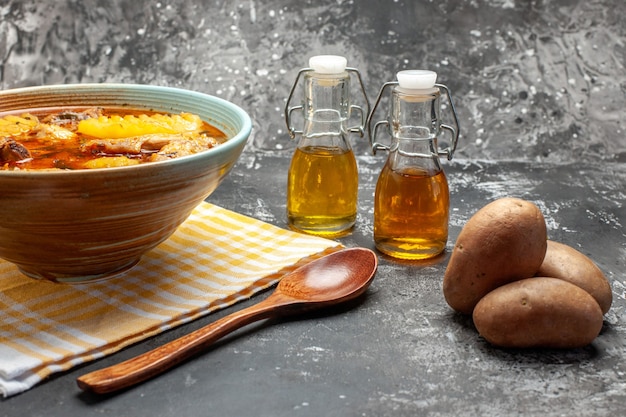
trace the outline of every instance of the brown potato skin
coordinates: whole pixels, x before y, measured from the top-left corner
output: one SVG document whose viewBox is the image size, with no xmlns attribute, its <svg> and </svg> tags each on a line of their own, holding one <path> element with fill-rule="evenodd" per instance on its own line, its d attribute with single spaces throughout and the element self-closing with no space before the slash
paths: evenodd
<svg viewBox="0 0 626 417">
<path fill-rule="evenodd" d="M 582 253 L 571 247 L 562 243 L 548 240 L 546 254 L 542 264 L 536 274 L 536 276 L 550 277 L 558 278 L 569 282 L 587 291 L 599 304 L 604 315 L 608 312 L 612 303 L 612 292 L 609 281 L 597 265 L 592 260 Z"/>
<path fill-rule="evenodd" d="M 547 248 L 547 232 L 545 220 L 539 208 L 532 203 L 521 199 L 508 197 L 496 200 L 488 204 L 475 213 L 467 222 L 459 234 L 444 275 L 443 284 L 443 294 L 448 304 L 456 311 L 470 315 L 481 298 L 494 289 L 510 282 L 534 276 L 542 263 Z"/>
<path fill-rule="evenodd" d="M 583 347 L 591 343 L 600 333 L 603 323 L 603 314 L 595 299 L 586 291 L 575 285 L 561 279 L 548 277 L 536 277 L 513 282 L 500 287 L 486 295 L 477 305 L 473 313 L 474 323 L 480 335 L 493 345 L 508 348 L 574 348 Z"/>
</svg>

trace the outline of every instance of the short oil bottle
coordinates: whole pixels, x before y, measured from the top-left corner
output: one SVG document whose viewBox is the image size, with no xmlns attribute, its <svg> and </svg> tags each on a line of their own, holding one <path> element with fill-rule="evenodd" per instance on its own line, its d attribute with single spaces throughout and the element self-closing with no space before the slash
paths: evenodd
<svg viewBox="0 0 626 417">
<path fill-rule="evenodd" d="M 382 87 L 367 122 L 373 152 L 380 150 L 388 150 L 388 156 L 377 181 L 374 205 L 374 241 L 378 250 L 392 257 L 411 260 L 428 259 L 436 256 L 444 250 L 447 244 L 449 216 L 449 191 L 447 179 L 440 160 L 441 154 L 451 160 L 457 144 L 459 133 L 458 119 L 448 88 L 436 82 L 437 75 L 434 71 L 416 70 L 407 70 L 397 73 L 397 81 L 387 82 Z M 387 120 L 377 122 L 372 129 L 372 118 L 387 88 L 391 90 Z M 441 93 L 442 89 L 447 95 L 455 126 L 441 123 Z M 438 149 L 438 140 L 442 130 L 450 131 L 452 138 L 451 145 L 443 151 Z M 386 145 L 377 141 L 383 132 L 387 135 Z"/>
<path fill-rule="evenodd" d="M 349 233 L 356 221 L 358 190 L 358 173 L 356 159 L 349 141 L 349 133 L 357 133 L 363 137 L 366 117 L 369 111 L 369 104 L 359 72 L 353 68 L 347 68 L 347 58 L 331 55 L 321 55 L 310 58 L 309 67 L 300 70 L 292 88 L 285 109 L 286 124 L 292 139 L 299 138 L 289 169 L 287 191 L 287 219 L 290 228 L 303 233 L 327 237 L 338 237 Z M 357 78 L 367 106 L 366 110 L 351 103 L 351 82 L 353 77 Z M 290 104 L 301 77 L 303 81 L 302 104 L 290 108 Z M 295 111 L 302 111 L 303 125 L 301 130 L 294 128 L 293 116 Z M 349 127 L 352 111 L 360 115 L 360 125 Z"/>
</svg>

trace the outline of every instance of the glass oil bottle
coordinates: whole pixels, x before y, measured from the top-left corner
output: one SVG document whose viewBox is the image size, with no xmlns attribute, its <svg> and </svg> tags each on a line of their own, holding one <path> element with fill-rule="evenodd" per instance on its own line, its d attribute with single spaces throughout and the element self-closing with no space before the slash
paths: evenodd
<svg viewBox="0 0 626 417">
<path fill-rule="evenodd" d="M 369 110 L 369 105 L 360 75 L 356 69 L 348 68 L 346 58 L 332 55 L 321 55 L 310 58 L 309 67 L 300 70 L 285 106 L 285 118 L 291 139 L 299 138 L 289 169 L 287 191 L 287 214 L 288 224 L 291 229 L 304 233 L 333 238 L 349 233 L 356 221 L 358 189 L 358 174 L 356 160 L 348 138 L 350 132 L 358 133 L 362 137 L 364 133 L 365 119 Z M 350 88 L 352 75 L 358 79 L 367 107 L 365 112 L 361 107 L 351 104 Z M 289 107 L 301 76 L 303 80 L 302 105 Z M 301 111 L 304 119 L 302 131 L 295 129 L 293 119 L 294 111 Z M 360 114 L 360 124 L 355 127 L 348 127 L 354 109 Z"/>
<path fill-rule="evenodd" d="M 374 239 L 377 249 L 392 257 L 411 260 L 427 259 L 437 256 L 445 249 L 448 235 L 449 207 L 449 192 L 447 180 L 439 156 L 444 154 L 451 161 L 458 140 L 459 130 L 457 116 L 448 88 L 436 82 L 437 73 L 431 71 L 417 70 L 408 70 L 397 73 L 397 81 L 388 82 L 383 85 L 367 122 L 373 152 L 387 149 L 388 157 L 377 181 L 374 206 Z M 391 88 L 388 119 L 377 123 L 371 128 L 372 118 L 387 88 Z M 440 114 L 442 89 L 447 94 L 454 121 L 454 127 L 442 123 Z M 449 131 L 452 135 L 451 146 L 441 151 L 437 148 L 441 130 Z M 390 146 L 376 141 L 383 127 L 390 138 Z"/>
</svg>

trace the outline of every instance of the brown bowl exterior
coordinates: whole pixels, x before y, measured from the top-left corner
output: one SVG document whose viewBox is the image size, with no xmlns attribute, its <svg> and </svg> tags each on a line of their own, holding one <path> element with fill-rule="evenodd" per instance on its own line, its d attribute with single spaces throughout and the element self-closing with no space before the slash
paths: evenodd
<svg viewBox="0 0 626 417">
<path fill-rule="evenodd" d="M 34 278 L 66 282 L 79 282 L 113 276 L 126 270 L 138 262 L 143 254 L 168 238 L 189 215 L 194 208 L 214 191 L 235 163 L 244 147 L 250 132 L 248 115 L 237 125 L 238 114 L 220 117 L 228 126 L 213 122 L 232 136 L 226 143 L 203 153 L 177 159 L 128 167 L 69 171 L 0 171 L 0 257 L 17 265 L 25 274 Z M 43 99 L 47 105 L 58 106 L 66 104 L 61 93 L 56 93 Z M 190 111 L 167 102 L 167 111 Z M 129 106 L 141 107 L 141 99 L 135 99 Z M 212 101 L 212 106 L 224 106 L 223 101 Z M 197 113 L 220 113 L 211 108 Z M 82 99 L 85 104 L 94 102 L 87 97 Z M 137 88 L 133 86 L 116 86 L 125 89 Z M 183 98 L 188 92 L 180 89 L 180 94 Z M 201 100 L 204 95 L 195 95 Z M 199 114 L 206 119 L 207 114 Z"/>
</svg>

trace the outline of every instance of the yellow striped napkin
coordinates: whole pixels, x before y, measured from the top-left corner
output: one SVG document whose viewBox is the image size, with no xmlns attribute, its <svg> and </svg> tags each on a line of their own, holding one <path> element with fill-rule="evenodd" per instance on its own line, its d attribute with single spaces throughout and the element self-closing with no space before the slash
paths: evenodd
<svg viewBox="0 0 626 417">
<path fill-rule="evenodd" d="M 145 255 L 138 265 L 121 276 L 98 282 L 68 285 L 39 281 L 25 277 L 10 263 L 0 260 L 0 392 L 6 397 L 27 390 L 52 373 L 68 370 L 73 366 L 108 355 L 128 345 L 231 305 L 273 285 L 286 273 L 314 258 L 338 249 L 340 245 L 334 241 L 295 233 L 203 202 L 169 239 Z"/>
</svg>

